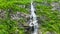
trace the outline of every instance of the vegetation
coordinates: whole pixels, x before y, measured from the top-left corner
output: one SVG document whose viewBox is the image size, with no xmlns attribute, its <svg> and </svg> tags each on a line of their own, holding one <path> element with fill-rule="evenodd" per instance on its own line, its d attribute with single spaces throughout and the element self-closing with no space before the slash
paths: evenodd
<svg viewBox="0 0 60 34">
<path fill-rule="evenodd" d="M 17 14 L 15 13 L 19 12 L 27 14 L 30 14 L 30 4 L 31 0 L 0 0 L 0 34 L 25 34 L 25 30 L 24 32 L 25 29 L 20 27 L 20 24 L 18 23 L 22 23 L 25 24 L 28 20 L 26 18 L 22 17 L 18 20 L 15 20 L 11 19 L 11 15 L 9 14 Z M 42 34 L 45 34 L 47 31 L 52 32 L 57 32 L 55 33 L 60 34 L 60 7 L 60 0 L 34 0 L 34 1 L 33 5 L 35 2 L 35 6 L 34 4 L 36 11 L 37 18 L 38 16 L 41 22 L 38 23 L 40 23 L 39 27 L 42 29 L 39 29 L 43 31 L 41 32 L 45 32 Z M 52 7 L 52 3 L 56 4 L 58 5 L 53 6 Z M 54 7 L 57 9 L 53 10 L 52 10 Z M 59 7 L 59 8 L 56 8 L 57 7 Z M 3 17 L 2 15 L 3 12 Z M 7 13 L 4 13 L 5 12 Z M 1 18 L 1 16 L 2 16 L 2 17 Z"/>
</svg>

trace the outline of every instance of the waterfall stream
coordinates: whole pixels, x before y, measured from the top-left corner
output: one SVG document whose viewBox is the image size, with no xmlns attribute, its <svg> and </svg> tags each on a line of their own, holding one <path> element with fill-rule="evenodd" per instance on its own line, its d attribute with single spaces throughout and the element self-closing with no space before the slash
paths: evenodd
<svg viewBox="0 0 60 34">
<path fill-rule="evenodd" d="M 37 18 L 35 13 L 35 9 L 33 5 L 33 0 L 31 3 L 31 11 L 30 20 L 31 22 L 29 24 L 30 27 L 34 26 L 34 31 L 30 34 L 38 34 L 38 27 Z"/>
</svg>

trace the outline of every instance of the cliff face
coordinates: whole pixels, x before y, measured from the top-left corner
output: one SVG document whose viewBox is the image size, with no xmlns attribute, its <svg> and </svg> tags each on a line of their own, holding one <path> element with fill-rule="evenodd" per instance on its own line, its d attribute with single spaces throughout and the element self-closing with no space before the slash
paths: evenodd
<svg viewBox="0 0 60 34">
<path fill-rule="evenodd" d="M 27 32 L 27 34 L 31 32 L 31 30 L 27 30 L 28 27 L 29 27 L 28 24 L 30 18 L 29 14 L 30 16 L 30 2 L 32 1 L 28 0 L 1 0 L 0 3 L 0 34 L 26 34 Z M 34 3 L 33 3 L 35 10 L 36 16 L 37 14 L 37 18 L 39 25 L 39 32 L 38 30 L 39 34 L 60 34 L 60 1 L 58 0 L 45 0 L 47 1 L 43 0 L 34 0 Z M 25 27 L 26 25 L 27 27 Z"/>
</svg>

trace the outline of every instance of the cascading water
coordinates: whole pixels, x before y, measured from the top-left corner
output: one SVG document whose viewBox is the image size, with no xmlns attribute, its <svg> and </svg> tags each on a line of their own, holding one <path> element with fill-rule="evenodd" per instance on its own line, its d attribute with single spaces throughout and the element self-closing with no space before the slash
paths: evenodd
<svg viewBox="0 0 60 34">
<path fill-rule="evenodd" d="M 31 10 L 30 21 L 31 21 L 29 25 L 30 27 L 34 26 L 34 31 L 30 34 L 38 34 L 38 27 L 37 18 L 35 13 L 35 9 L 33 5 L 33 0 L 31 3 Z"/>
</svg>

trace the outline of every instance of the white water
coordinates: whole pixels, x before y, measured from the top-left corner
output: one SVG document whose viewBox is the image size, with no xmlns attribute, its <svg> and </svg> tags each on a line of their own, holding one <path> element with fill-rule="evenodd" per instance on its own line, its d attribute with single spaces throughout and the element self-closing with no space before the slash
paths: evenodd
<svg viewBox="0 0 60 34">
<path fill-rule="evenodd" d="M 35 9 L 33 5 L 33 2 L 31 2 L 31 15 L 30 15 L 30 18 L 32 18 L 32 19 L 30 19 L 32 21 L 30 22 L 29 26 L 31 26 L 31 27 L 34 26 L 34 32 L 31 33 L 31 34 L 38 34 L 38 23 L 37 23 L 37 18 L 35 13 Z M 32 24 L 32 23 L 34 23 Z M 33 18 L 32 17 L 33 17 Z"/>
</svg>

